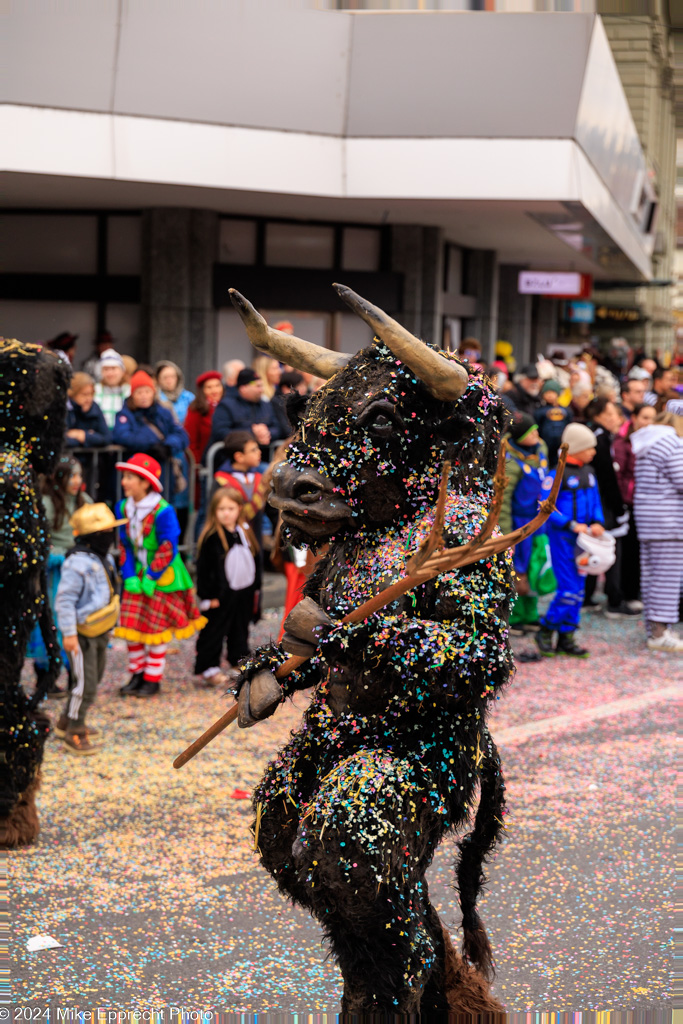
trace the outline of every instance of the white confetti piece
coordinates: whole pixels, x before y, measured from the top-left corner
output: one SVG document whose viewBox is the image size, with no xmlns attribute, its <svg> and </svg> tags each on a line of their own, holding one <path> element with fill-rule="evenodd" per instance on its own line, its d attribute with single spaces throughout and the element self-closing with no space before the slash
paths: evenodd
<svg viewBox="0 0 683 1024">
<path fill-rule="evenodd" d="M 62 944 L 52 937 L 47 935 L 38 935 L 30 938 L 27 942 L 27 950 L 31 952 L 63 946 Z"/>
</svg>

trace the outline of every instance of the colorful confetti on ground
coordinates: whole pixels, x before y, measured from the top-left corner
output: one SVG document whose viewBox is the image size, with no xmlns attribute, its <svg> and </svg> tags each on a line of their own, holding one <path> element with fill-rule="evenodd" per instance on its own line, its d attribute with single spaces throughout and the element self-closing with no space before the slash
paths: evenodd
<svg viewBox="0 0 683 1024">
<path fill-rule="evenodd" d="M 259 868 L 249 832 L 250 804 L 239 792 L 252 790 L 265 764 L 299 720 L 307 695 L 299 694 L 266 723 L 245 732 L 232 727 L 179 772 L 170 767 L 173 758 L 227 708 L 228 698 L 191 687 L 192 640 L 168 659 L 162 698 L 149 701 L 122 700 L 116 690 L 126 679 L 124 646 L 115 643 L 92 721 L 102 729 L 105 745 L 97 757 L 76 759 L 54 738 L 48 742 L 40 800 L 42 833 L 37 846 L 10 856 L 12 919 L 12 992 L 15 1003 L 91 1004 L 116 1008 L 178 1006 L 246 1013 L 337 1012 L 341 987 L 338 969 L 325 956 L 316 922 L 281 899 L 270 877 Z M 598 613 L 587 616 L 582 637 L 593 653 L 589 661 L 558 659 L 523 665 L 494 711 L 492 733 L 499 738 L 509 786 L 509 833 L 496 855 L 481 910 L 492 940 L 498 971 L 494 990 L 511 1011 L 623 1010 L 670 1007 L 674 713 L 670 691 L 683 680 L 681 660 L 646 652 L 639 623 L 608 622 Z M 451 887 L 453 846 L 442 845 L 429 876 L 433 900 L 451 930 L 458 928 L 457 901 Z M 33 935 L 52 935 L 62 946 L 29 953 L 25 944 Z M 526 737 L 521 726 L 565 715 L 555 729 Z M 270 613 L 256 631 L 256 643 L 277 631 L 277 616 Z M 532 647 L 527 639 L 514 642 L 518 651 Z"/>
</svg>

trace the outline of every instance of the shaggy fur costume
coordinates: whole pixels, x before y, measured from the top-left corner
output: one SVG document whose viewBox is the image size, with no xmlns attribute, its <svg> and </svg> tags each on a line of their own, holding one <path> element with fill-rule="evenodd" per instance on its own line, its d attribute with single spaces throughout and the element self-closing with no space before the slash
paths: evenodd
<svg viewBox="0 0 683 1024">
<path fill-rule="evenodd" d="M 287 518 L 290 542 L 317 548 L 330 541 L 304 591 L 334 620 L 308 663 L 284 680 L 283 695 L 316 686 L 302 725 L 267 768 L 254 797 L 256 843 L 263 863 L 284 893 L 319 919 L 344 978 L 343 1012 L 413 1013 L 502 1010 L 487 987 L 492 971 L 491 949 L 475 905 L 484 880 L 483 865 L 503 830 L 504 786 L 497 750 L 486 728 L 488 707 L 508 680 L 512 667 L 507 625 L 512 588 L 510 555 L 503 554 L 437 577 L 357 625 L 341 625 L 343 615 L 398 578 L 432 526 L 442 464 L 447 458 L 453 463 L 443 531 L 447 548 L 467 541 L 483 525 L 491 502 L 493 473 L 507 414 L 485 378 L 472 374 L 464 396 L 456 403 L 440 401 L 377 339 L 313 395 L 275 479 L 275 497 L 302 495 L 301 515 Z M 425 874 L 442 837 L 468 825 L 480 786 L 480 797 L 472 830 L 460 840 L 457 878 L 462 912 L 463 959 L 457 955 L 430 901 Z M 332 482 L 326 501 L 334 516 L 350 510 L 332 537 L 322 537 L 313 504 L 306 506 L 306 481 L 314 472 Z M 263 668 L 273 670 L 288 657 L 282 646 L 260 648 L 245 665 L 236 690 Z"/>
<path fill-rule="evenodd" d="M 37 486 L 37 473 L 49 474 L 56 464 L 62 444 L 70 370 L 64 362 L 42 347 L 0 338 L 0 620 L 3 626 L 0 638 L 0 847 L 9 848 L 31 844 L 39 833 L 35 801 L 45 740 L 49 731 L 49 719 L 35 709 L 59 671 L 61 662 L 56 633 L 46 595 L 46 563 L 49 551 L 49 529 Z M 19 682 L 28 639 L 37 621 L 50 659 L 50 672 L 42 677 L 40 686 L 29 699 Z"/>
</svg>

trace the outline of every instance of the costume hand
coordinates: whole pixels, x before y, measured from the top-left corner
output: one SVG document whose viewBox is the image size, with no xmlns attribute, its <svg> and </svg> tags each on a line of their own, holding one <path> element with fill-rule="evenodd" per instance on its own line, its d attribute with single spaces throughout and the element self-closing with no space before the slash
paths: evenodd
<svg viewBox="0 0 683 1024">
<path fill-rule="evenodd" d="M 216 609 L 220 607 L 220 603 L 219 599 L 212 599 L 209 604 L 209 608 L 212 609 Z"/>
<path fill-rule="evenodd" d="M 594 523 L 590 528 L 590 533 L 595 537 L 599 537 L 603 535 L 605 531 L 604 526 L 598 523 Z"/>
<path fill-rule="evenodd" d="M 575 533 L 588 533 L 588 525 L 581 523 L 576 523 L 573 528 Z"/>
<path fill-rule="evenodd" d="M 236 682 L 236 688 L 238 704 L 238 727 L 243 728 L 248 728 L 272 715 L 283 698 L 282 688 L 273 674 L 267 670 L 261 670 L 249 680 L 245 672 L 241 673 Z"/>
<path fill-rule="evenodd" d="M 299 656 L 309 658 L 313 655 L 320 642 L 333 627 L 335 623 L 320 606 L 310 598 L 305 597 L 291 611 L 284 623 L 285 632 L 281 642 L 283 647 L 288 653 Z"/>
<path fill-rule="evenodd" d="M 124 591 L 131 594 L 142 594 L 142 582 L 136 575 L 125 579 L 123 586 Z"/>
<path fill-rule="evenodd" d="M 142 579 L 141 584 L 141 590 L 144 595 L 151 598 L 154 594 L 157 586 L 157 582 L 147 575 L 145 574 Z"/>
<path fill-rule="evenodd" d="M 74 635 L 70 636 L 62 636 L 62 645 L 64 650 L 69 654 L 76 653 L 79 648 L 78 635 Z"/>
</svg>

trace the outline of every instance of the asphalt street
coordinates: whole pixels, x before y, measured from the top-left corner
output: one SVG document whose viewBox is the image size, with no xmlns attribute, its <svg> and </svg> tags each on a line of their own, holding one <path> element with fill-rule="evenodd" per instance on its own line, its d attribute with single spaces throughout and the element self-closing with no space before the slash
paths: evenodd
<svg viewBox="0 0 683 1024">
<path fill-rule="evenodd" d="M 307 697 L 301 694 L 268 722 L 247 732 L 230 728 L 182 771 L 173 770 L 171 760 L 226 708 L 227 698 L 191 688 L 192 641 L 184 642 L 169 660 L 163 695 L 157 701 L 123 701 L 115 691 L 125 678 L 125 649 L 115 642 L 93 720 L 103 730 L 104 744 L 99 756 L 76 760 L 54 738 L 48 742 L 40 804 L 42 834 L 35 847 L 9 856 L 12 997 L 16 1003 L 107 1006 L 116 1008 L 178 1006 L 246 1013 L 337 1013 L 341 988 L 337 967 L 327 958 L 317 923 L 282 899 L 251 848 L 249 794 L 263 766 L 298 722 Z M 501 748 L 509 789 L 508 834 L 496 853 L 481 910 L 498 963 L 494 991 L 511 1012 L 666 1009 L 671 1003 L 675 694 L 683 679 L 681 659 L 647 653 L 640 622 L 609 622 L 598 612 L 587 617 L 581 640 L 593 651 L 587 662 L 563 659 L 523 664 L 494 712 L 492 730 Z M 432 898 L 458 941 L 457 900 L 452 888 L 454 845 L 451 840 L 440 847 L 429 875 Z M 28 953 L 27 940 L 48 934 L 62 945 Z M 277 616 L 271 611 L 257 629 L 256 641 L 277 630 Z M 532 648 L 525 638 L 514 642 L 518 652 Z"/>
</svg>

